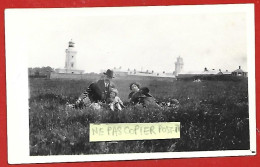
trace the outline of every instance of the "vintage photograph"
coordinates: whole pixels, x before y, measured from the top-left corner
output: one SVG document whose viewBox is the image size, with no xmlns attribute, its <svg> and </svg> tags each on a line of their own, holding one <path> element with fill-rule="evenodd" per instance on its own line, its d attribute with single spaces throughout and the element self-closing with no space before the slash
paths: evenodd
<svg viewBox="0 0 260 167">
<path fill-rule="evenodd" d="M 254 10 L 253 5 L 247 4 L 233 5 L 176 6 L 152 7 L 89 8 L 53 9 L 11 9 L 6 11 L 7 72 L 14 58 L 24 65 L 26 71 L 25 88 L 21 87 L 24 91 L 28 107 L 25 115 L 28 126 L 27 132 L 29 157 L 65 155 L 93 155 L 110 154 L 143 153 L 161 153 L 182 152 L 213 151 L 250 150 L 254 153 L 254 137 L 250 133 L 250 129 L 254 124 L 255 105 L 250 109 L 251 105 L 255 103 L 254 87 L 249 88 L 254 80 L 254 26 L 252 14 Z M 106 137 L 96 140 L 90 140 L 95 133 L 101 135 L 105 133 L 114 135 L 113 140 Z M 172 132 L 178 135 L 166 137 L 158 132 Z M 102 124 L 107 129 L 107 133 L 99 129 Z M 90 127 L 90 123 L 96 126 L 96 129 Z M 169 127 L 174 123 L 175 128 Z"/>
</svg>

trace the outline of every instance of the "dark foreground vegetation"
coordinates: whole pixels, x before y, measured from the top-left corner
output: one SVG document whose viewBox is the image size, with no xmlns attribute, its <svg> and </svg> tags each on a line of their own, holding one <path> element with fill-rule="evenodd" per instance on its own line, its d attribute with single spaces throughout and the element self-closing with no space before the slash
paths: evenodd
<svg viewBox="0 0 260 167">
<path fill-rule="evenodd" d="M 162 109 L 135 107 L 128 107 L 119 112 L 105 109 L 99 111 L 87 108 L 81 110 L 77 109 L 66 108 L 66 102 L 74 102 L 79 95 L 92 81 L 86 81 L 34 79 L 30 79 L 30 98 L 29 103 L 30 109 L 29 113 L 30 123 L 30 155 L 59 155 L 82 154 L 132 153 L 159 152 L 194 151 L 233 150 L 242 150 L 249 149 L 249 131 L 248 108 L 248 90 L 247 79 L 236 81 L 204 81 L 197 83 L 190 81 L 176 81 L 172 82 L 139 80 L 143 85 L 149 87 L 151 92 L 159 102 L 168 101 L 172 99 L 177 99 L 180 103 L 179 107 L 172 108 L 164 107 Z M 181 138 L 168 140 L 149 140 L 129 141 L 107 142 L 89 142 L 89 123 L 136 123 L 161 122 L 181 122 Z M 115 80 L 121 98 L 127 106 L 127 96 L 129 93 L 129 87 L 130 80 Z"/>
</svg>

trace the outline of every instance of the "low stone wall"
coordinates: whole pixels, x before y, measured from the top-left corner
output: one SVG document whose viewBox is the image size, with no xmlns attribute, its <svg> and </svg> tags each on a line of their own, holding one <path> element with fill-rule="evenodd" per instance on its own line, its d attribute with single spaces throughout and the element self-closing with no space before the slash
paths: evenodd
<svg viewBox="0 0 260 167">
<path fill-rule="evenodd" d="M 80 80 L 96 80 L 100 79 L 101 75 L 102 74 L 79 74 L 61 73 L 51 73 L 49 78 L 52 79 L 63 79 Z M 125 76 L 114 76 L 116 77 L 112 80 L 130 80 L 134 81 L 143 80 L 148 80 L 165 81 L 172 81 L 176 80 L 175 78 L 161 77 L 144 76 L 132 75 L 127 75 Z"/>
<path fill-rule="evenodd" d="M 83 80 L 88 79 L 95 80 L 99 79 L 101 75 L 97 74 L 78 74 L 62 73 L 51 73 L 49 79 L 64 79 L 79 80 Z"/>
<path fill-rule="evenodd" d="M 134 81 L 143 80 L 149 80 L 164 81 L 172 81 L 176 80 L 176 78 L 164 77 L 160 77 L 146 76 L 130 75 L 126 75 L 128 76 L 119 76 L 113 79 L 116 80 L 130 80 Z"/>
</svg>

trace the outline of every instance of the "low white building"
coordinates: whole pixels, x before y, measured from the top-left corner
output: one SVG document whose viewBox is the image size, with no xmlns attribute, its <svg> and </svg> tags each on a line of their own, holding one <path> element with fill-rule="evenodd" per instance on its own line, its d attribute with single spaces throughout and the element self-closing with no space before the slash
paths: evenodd
<svg viewBox="0 0 260 167">
<path fill-rule="evenodd" d="M 115 78 L 117 76 L 139 76 L 156 77 L 160 77 L 171 78 L 175 78 L 175 77 L 174 73 L 158 72 L 152 71 L 154 70 L 139 71 L 135 69 L 132 70 L 130 69 L 125 70 L 121 67 L 117 68 L 116 67 L 112 68 L 111 69 L 113 70 Z M 105 72 L 107 70 L 101 70 L 101 73 Z"/>
<path fill-rule="evenodd" d="M 232 72 L 232 76 L 238 76 L 247 77 L 248 73 L 242 70 L 240 65 L 239 68 L 236 70 Z"/>
</svg>

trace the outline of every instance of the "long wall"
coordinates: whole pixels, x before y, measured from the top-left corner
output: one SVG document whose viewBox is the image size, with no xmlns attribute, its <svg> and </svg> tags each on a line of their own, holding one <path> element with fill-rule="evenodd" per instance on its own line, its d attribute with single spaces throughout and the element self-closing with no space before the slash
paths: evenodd
<svg viewBox="0 0 260 167">
<path fill-rule="evenodd" d="M 116 79 L 121 80 L 150 80 L 165 81 L 171 81 L 175 80 L 175 78 L 161 77 L 145 76 L 132 75 L 128 75 L 126 76 L 120 76 L 114 79 L 114 80 L 118 80 Z"/>
<path fill-rule="evenodd" d="M 51 72 L 49 79 L 63 79 L 80 80 L 84 80 L 88 79 L 92 80 L 96 80 L 100 79 L 101 75 L 99 74 L 77 74 L 61 73 L 57 73 L 53 72 L 52 74 Z M 149 80 L 166 81 L 171 81 L 175 80 L 175 78 L 159 77 L 145 76 L 131 75 L 128 75 L 124 76 L 117 76 L 113 79 L 116 80 Z"/>
<path fill-rule="evenodd" d="M 49 78 L 52 79 L 65 79 L 78 80 L 89 79 L 94 80 L 99 79 L 101 75 L 97 74 L 78 74 L 62 73 L 58 73 L 52 72 L 54 73 L 51 73 Z"/>
</svg>

